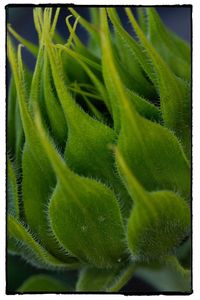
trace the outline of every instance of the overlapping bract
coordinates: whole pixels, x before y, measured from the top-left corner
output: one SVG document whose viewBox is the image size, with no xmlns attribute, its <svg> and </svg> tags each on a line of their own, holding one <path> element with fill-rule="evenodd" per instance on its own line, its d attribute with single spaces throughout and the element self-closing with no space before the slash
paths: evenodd
<svg viewBox="0 0 200 300">
<path fill-rule="evenodd" d="M 153 8 L 148 8 L 146 24 L 139 9 L 140 28 L 130 9 L 126 9 L 127 14 L 140 41 L 140 44 L 124 29 L 114 8 L 92 8 L 92 22 L 85 21 L 72 7 L 69 11 L 77 18 L 73 27 L 66 18 L 70 35 L 67 41 L 60 43 L 61 38 L 55 31 L 59 8 L 52 19 L 52 8 L 34 9 L 34 20 L 39 39 L 38 48 L 20 37 L 9 26 L 9 31 L 36 56 L 36 65 L 33 74 L 27 71 L 22 60 L 20 45 L 17 54 L 8 36 L 8 55 L 12 71 L 12 77 L 9 90 L 8 113 L 8 188 L 9 203 L 8 234 L 10 251 L 20 254 L 32 264 L 48 268 L 78 268 L 87 267 L 89 271 L 82 271 L 77 288 L 85 290 L 84 283 L 88 286 L 87 276 L 96 272 L 100 278 L 97 284 L 98 290 L 111 284 L 112 279 L 120 268 L 125 268 L 133 258 L 139 261 L 162 259 L 171 254 L 190 231 L 190 165 L 189 161 L 190 155 L 190 56 L 189 47 L 166 29 Z M 90 36 L 88 47 L 83 44 L 75 32 L 78 21 L 87 30 Z M 108 24 L 108 16 L 114 28 L 114 34 L 110 30 Z M 172 63 L 177 58 L 177 64 Z"/>
</svg>

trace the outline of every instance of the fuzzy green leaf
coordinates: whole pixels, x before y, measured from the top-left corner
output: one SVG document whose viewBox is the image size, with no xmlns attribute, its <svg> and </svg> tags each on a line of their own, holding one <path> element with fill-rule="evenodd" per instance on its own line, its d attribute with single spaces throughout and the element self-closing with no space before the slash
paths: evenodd
<svg viewBox="0 0 200 300">
<path fill-rule="evenodd" d="M 73 28 L 71 25 L 69 21 L 69 18 L 72 17 L 71 15 L 66 18 L 66 22 L 68 29 L 70 33 L 70 36 L 67 42 L 67 45 L 65 46 L 71 46 L 74 51 L 91 60 L 92 60 L 97 63 L 100 63 L 100 59 L 94 54 L 84 45 L 75 32 L 80 17 L 77 17 L 74 23 Z M 72 43 L 72 39 L 73 41 L 75 43 Z"/>
<path fill-rule="evenodd" d="M 77 58 L 82 61 L 84 62 L 93 69 L 97 71 L 100 71 L 101 73 L 101 65 L 92 59 L 91 58 L 87 58 L 87 57 L 81 54 L 77 51 L 76 52 L 72 52 L 72 51 L 67 44 L 65 47 L 60 45 L 62 49 L 64 49 L 66 52 L 67 53 L 71 56 Z M 72 60 L 73 62 L 74 64 L 74 60 Z"/>
<path fill-rule="evenodd" d="M 111 71 L 108 64 L 107 65 L 107 60 L 108 58 L 106 49 L 104 44 L 105 42 L 103 38 L 102 39 L 103 35 L 101 33 L 101 37 L 102 57 L 102 68 L 104 81 L 109 94 L 109 96 L 111 108 L 115 131 L 118 133 L 120 129 L 120 124 L 119 109 L 119 105 L 118 100 L 117 102 L 118 97 L 115 86 L 112 80 Z M 101 14 L 101 26 L 102 26 L 101 30 L 106 32 L 107 38 L 108 39 L 110 43 L 110 47 L 112 47 L 111 42 L 109 29 L 107 21 L 107 18 L 102 19 L 102 12 Z"/>
<path fill-rule="evenodd" d="M 159 80 L 160 100 L 161 109 L 166 126 L 174 131 L 183 144 L 187 155 L 190 157 L 191 145 L 191 98 L 190 87 L 189 83 L 184 81 L 180 78 L 176 77 L 172 72 L 169 67 L 152 46 L 149 42 L 140 28 L 137 23 L 130 9 L 126 7 L 127 14 L 134 29 L 150 58 L 151 59 L 157 74 Z"/>
<path fill-rule="evenodd" d="M 115 9 L 113 8 L 108 8 L 107 11 L 112 22 L 118 34 L 121 38 L 121 39 L 124 43 L 130 50 L 132 54 L 141 66 L 144 71 L 156 88 L 157 86 L 157 80 L 155 74 L 155 72 L 151 64 L 150 64 L 148 56 L 142 51 L 141 47 L 133 38 L 122 26 L 120 23 L 118 16 Z"/>
<path fill-rule="evenodd" d="M 86 97 L 90 98 L 91 101 L 96 101 L 96 100 L 100 102 L 102 101 L 102 99 L 97 93 L 96 89 L 93 85 L 87 84 L 78 84 L 75 82 L 68 86 L 68 90 L 74 92 L 74 94 L 75 96 L 79 94 L 82 96 L 86 96 Z"/>
<path fill-rule="evenodd" d="M 81 67 L 80 66 L 77 61 L 72 58 L 69 54 L 63 51 L 61 53 L 62 67 L 64 71 L 64 78 L 67 84 L 68 83 L 72 82 L 76 82 L 80 83 L 83 82 L 87 84 L 89 83 L 89 79 L 83 68 Z M 63 45 L 62 45 L 63 47 L 65 46 Z"/>
<path fill-rule="evenodd" d="M 99 27 L 99 9 L 96 7 L 91 7 L 90 12 L 90 20 L 91 24 L 97 28 Z M 90 36 L 90 40 L 89 38 L 88 48 L 91 49 L 92 52 L 97 55 L 100 56 L 100 52 L 99 41 L 98 39 L 92 38 L 91 33 Z"/>
<path fill-rule="evenodd" d="M 168 189 L 179 192 L 187 199 L 190 195 L 190 170 L 189 165 L 182 148 L 175 136 L 169 130 L 162 126 L 145 119 L 138 114 L 130 100 L 127 96 L 114 62 L 112 51 L 106 32 L 102 35 L 104 51 L 107 53 L 106 58 L 106 63 L 110 71 L 110 77 L 112 77 L 112 81 L 118 95 L 121 118 L 121 130 L 119 136 L 118 143 L 120 150 L 136 176 L 145 187 L 148 190 Z M 102 18 L 105 18 L 104 12 L 102 9 Z"/>
<path fill-rule="evenodd" d="M 131 54 L 129 53 L 127 56 L 129 67 L 123 62 L 119 56 L 119 55 L 115 49 L 115 45 L 113 45 L 113 52 L 115 55 L 115 62 L 123 82 L 125 86 L 135 92 L 144 97 L 151 99 L 157 98 L 157 96 L 154 88 L 152 84 L 146 79 L 142 73 L 141 67 L 139 66 L 138 66 L 137 62 L 135 62 L 135 66 L 137 64 L 137 67 L 131 67 L 130 58 Z M 123 46 L 123 41 L 119 40 L 121 48 L 121 43 Z M 120 52 L 124 51 L 122 50 L 124 49 L 120 49 Z M 124 57 L 125 55 L 125 50 L 123 53 Z M 129 71 L 130 67 L 132 71 Z M 130 51 L 129 47 L 128 50 Z M 134 63 L 134 58 L 133 61 Z M 132 70 L 135 69 L 134 71 Z"/>
<path fill-rule="evenodd" d="M 72 58 L 76 60 L 84 70 L 85 72 L 91 80 L 96 88 L 96 89 L 101 97 L 101 98 L 105 103 L 109 111 L 110 111 L 110 104 L 108 100 L 108 94 L 103 84 L 102 83 L 91 68 L 86 64 L 88 64 L 91 66 L 93 66 L 93 61 L 87 59 L 83 59 L 83 56 L 78 54 L 78 53 L 73 51 L 66 47 L 62 45 L 57 45 L 58 48 L 62 50 L 66 53 Z M 101 68 L 97 70 L 101 72 Z"/>
<path fill-rule="evenodd" d="M 139 260 L 158 260 L 172 253 L 172 252 L 180 243 L 188 233 L 190 229 L 190 210 L 188 204 L 176 194 L 170 191 L 147 192 L 140 184 L 134 176 L 121 154 L 117 150 L 116 156 L 120 171 L 126 183 L 127 188 L 135 204 L 128 221 L 128 238 L 129 248 L 132 252 L 134 259 Z"/>
<path fill-rule="evenodd" d="M 16 166 L 20 168 L 21 166 L 22 155 L 24 143 L 24 132 L 22 123 L 20 114 L 18 101 L 16 102 L 15 111 L 15 153 L 14 157 Z"/>
<path fill-rule="evenodd" d="M 20 168 L 21 166 L 22 151 L 24 143 L 24 133 L 22 124 L 19 110 L 19 106 L 17 98 L 17 94 L 15 85 L 14 78 L 12 77 L 10 82 L 8 100 L 7 126 L 8 134 L 8 150 L 9 156 L 13 159 L 15 164 L 17 168 Z M 32 77 L 32 75 L 28 69 L 22 63 L 23 71 L 23 79 L 24 89 L 27 95 L 29 95 L 28 94 L 30 90 L 30 84 Z"/>
<path fill-rule="evenodd" d="M 47 54 L 45 51 L 44 56 L 44 69 L 43 73 L 44 79 L 44 98 L 46 106 L 47 114 L 49 119 L 51 131 L 55 141 L 60 145 L 64 148 L 66 143 L 67 137 L 67 126 L 64 114 L 59 102 L 59 100 L 56 94 L 55 88 L 53 85 L 53 81 L 52 76 L 49 59 Z"/>
<path fill-rule="evenodd" d="M 49 45 L 47 50 L 49 54 L 52 70 L 54 80 L 58 95 L 66 117 L 68 126 L 68 140 L 66 152 L 66 160 L 74 169 L 82 175 L 90 175 L 95 177 L 98 176 L 101 178 L 108 180 L 113 174 L 112 161 L 112 154 L 108 148 L 108 143 L 113 143 L 116 137 L 112 129 L 94 119 L 87 114 L 77 105 L 72 97 L 69 93 L 60 75 L 62 74 L 60 70 L 61 66 L 58 55 L 56 57 L 56 49 L 54 49 Z M 102 161 L 104 161 L 104 165 L 102 166 Z"/>
<path fill-rule="evenodd" d="M 107 43 L 104 39 L 104 35 L 102 35 L 102 51 L 103 57 L 102 59 L 103 73 L 106 86 L 109 93 L 111 104 L 113 115 L 115 128 L 118 133 L 121 125 L 120 122 L 120 113 L 119 109 L 120 105 L 119 100 L 119 94 L 112 77 L 111 71 L 110 67 L 108 63 L 109 58 L 109 54 L 106 47 L 106 43 L 110 45 L 109 47 L 113 49 L 108 26 L 107 19 L 103 19 L 102 24 L 103 28 L 101 29 L 106 33 Z M 126 93 L 126 97 L 131 99 L 137 111 L 142 115 L 152 120 L 161 121 L 161 114 L 157 108 L 152 104 L 147 101 L 132 91 L 129 92 L 129 89 L 124 89 Z M 116 69 L 119 74 L 124 86 L 129 86 L 127 83 L 129 79 L 130 81 L 130 85 L 133 89 L 137 91 L 137 90 L 132 82 L 137 82 L 137 78 L 135 78 L 133 73 L 133 77 L 131 80 L 128 77 L 125 70 L 123 71 L 116 57 L 114 57 L 115 65 Z M 140 86 L 143 90 L 143 85 L 142 80 L 138 77 L 140 84 Z M 111 52 L 114 53 L 114 48 Z M 111 11 L 111 17 L 112 15 L 112 9 Z M 146 85 L 144 82 L 144 86 Z M 149 91 L 148 94 L 149 96 Z"/>
<path fill-rule="evenodd" d="M 43 84 L 43 76 L 44 56 L 44 48 L 41 44 L 41 46 L 38 53 L 32 80 L 31 85 L 31 87 L 29 97 L 29 109 L 32 115 L 33 115 L 34 106 L 37 104 L 40 108 L 43 114 L 44 118 L 46 117 L 46 112 L 44 103 Z M 19 60 L 20 62 L 20 57 Z"/>
<path fill-rule="evenodd" d="M 18 97 L 21 118 L 26 139 L 26 142 L 23 150 L 22 167 L 23 179 L 22 183 L 23 203 L 24 212 L 26 220 L 33 232 L 38 234 L 38 236 L 42 243 L 56 255 L 61 256 L 65 261 L 66 255 L 60 249 L 58 242 L 56 242 L 52 232 L 50 232 L 48 220 L 46 214 L 46 206 L 49 200 L 49 197 L 56 183 L 56 178 L 45 152 L 41 146 L 37 131 L 27 104 L 26 92 L 20 74 L 22 74 L 22 70 L 18 71 L 22 64 L 20 54 L 18 57 L 18 61 L 10 40 L 8 40 L 8 52 L 16 86 Z M 33 77 L 31 96 L 32 94 L 32 104 L 37 101 L 37 95 L 39 95 L 37 84 L 39 73 L 37 68 L 38 64 Z M 40 220 L 40 224 L 38 226 L 38 219 Z"/>
<path fill-rule="evenodd" d="M 79 18 L 79 21 L 82 26 L 93 36 L 98 40 L 99 39 L 98 28 L 94 26 L 95 25 L 89 22 L 84 18 L 76 12 L 77 11 L 70 7 L 68 8 L 71 13 L 72 14 L 77 18 Z"/>
<path fill-rule="evenodd" d="M 16 92 L 15 83 L 13 77 L 11 77 L 9 87 L 8 94 L 7 113 L 7 137 L 8 135 L 7 143 L 7 147 L 9 154 L 9 155 L 13 157 L 15 153 L 15 130 L 15 116 L 16 98 L 17 97 Z"/>
<path fill-rule="evenodd" d="M 20 112 L 19 102 L 17 98 L 15 109 L 15 138 L 15 162 L 17 167 L 21 168 L 22 155 L 24 143 L 25 142 L 24 131 L 21 117 Z M 21 46 L 20 44 L 18 52 L 19 60 L 21 65 L 20 69 L 22 82 L 23 82 L 24 92 L 26 95 L 27 99 L 28 99 L 30 92 L 31 85 L 32 79 L 32 74 L 24 64 L 20 58 L 21 52 Z"/>
<path fill-rule="evenodd" d="M 76 92 L 80 93 L 85 101 L 89 109 L 89 110 L 93 116 L 95 116 L 97 120 L 104 122 L 105 120 L 105 118 L 102 112 L 99 111 L 92 102 L 92 101 L 89 100 L 87 96 L 87 93 L 85 93 L 81 90 L 79 85 L 76 85 Z M 92 94 L 91 95 L 92 97 Z"/>
<path fill-rule="evenodd" d="M 141 28 L 145 34 L 146 36 L 148 32 L 148 28 L 147 17 L 145 13 L 145 8 L 143 7 L 137 7 L 136 9 L 137 11 L 138 21 Z"/>
<path fill-rule="evenodd" d="M 136 55 L 132 48 L 135 48 L 131 44 L 137 45 L 133 38 L 127 34 L 125 39 L 124 32 L 128 33 L 124 29 L 121 24 L 120 19 L 116 12 L 114 8 L 108 8 L 107 11 L 110 18 L 113 24 L 115 32 L 115 38 L 114 42 L 115 42 L 117 48 L 115 52 L 116 52 L 116 59 L 118 55 L 119 57 L 117 63 L 124 83 L 127 87 L 144 96 L 145 97 L 153 98 L 156 96 L 156 92 L 152 84 L 147 80 L 142 71 L 142 69 Z"/>
<path fill-rule="evenodd" d="M 89 47 L 90 45 L 90 49 L 95 55 L 99 55 L 99 53 L 100 37 L 99 30 L 97 24 L 91 23 L 89 22 L 75 11 L 73 8 L 69 8 L 69 10 L 76 18 L 79 17 L 79 21 L 80 23 L 85 29 L 89 34 L 90 38 L 90 42 Z"/>
<path fill-rule="evenodd" d="M 65 155 L 66 161 L 71 168 L 80 175 L 96 178 L 102 181 L 108 185 L 111 185 L 120 197 L 124 197 L 124 208 L 125 214 L 128 213 L 130 200 L 119 179 L 115 174 L 113 157 L 108 145 L 114 143 L 116 138 L 115 132 L 108 126 L 94 119 L 84 112 L 75 102 L 69 93 L 63 79 L 62 72 L 62 65 L 57 54 L 57 49 L 52 47 L 52 45 L 47 41 L 46 45 L 51 64 L 52 72 L 57 92 L 64 112 L 67 120 L 68 130 L 68 140 Z"/>
<path fill-rule="evenodd" d="M 55 269 L 72 268 L 76 268 L 78 265 L 78 261 L 69 257 L 66 258 L 67 263 L 60 261 L 49 253 L 47 251 L 36 239 L 32 234 L 29 229 L 17 220 L 11 215 L 8 215 L 7 221 L 8 235 L 9 239 L 10 239 L 20 255 L 29 262 L 33 265 L 39 268 Z"/>
<path fill-rule="evenodd" d="M 145 118 L 158 123 L 162 123 L 162 118 L 161 111 L 156 106 L 149 102 L 144 98 L 140 96 L 134 92 L 128 89 L 125 89 L 125 92 L 127 96 L 127 98 L 130 98 L 130 102 L 131 100 L 136 110 L 139 114 Z"/>
<path fill-rule="evenodd" d="M 35 292 L 40 293 L 40 292 L 44 293 L 46 292 L 51 293 L 55 293 L 67 292 L 68 290 L 67 286 L 64 285 L 64 283 L 52 277 L 47 275 L 39 274 L 40 275 L 35 275 L 30 277 L 18 288 L 18 292 L 23 293 L 33 293 Z"/>
<path fill-rule="evenodd" d="M 24 45 L 34 56 L 37 56 L 38 51 L 38 47 L 34 44 L 20 36 L 11 26 L 12 25 L 8 24 L 8 30 L 17 40 L 18 41 Z"/>
<path fill-rule="evenodd" d="M 155 8 L 151 7 L 147 8 L 146 8 L 148 20 L 149 22 L 149 30 L 150 40 L 158 46 L 155 39 L 155 29 L 156 25 L 159 30 L 158 32 L 157 30 L 157 38 L 160 42 L 160 47 L 162 43 L 168 50 L 173 52 L 184 61 L 188 63 L 189 64 L 191 60 L 191 56 L 189 44 L 182 39 L 178 37 L 175 33 L 171 32 L 168 28 L 166 28 L 159 16 Z"/>
<path fill-rule="evenodd" d="M 149 25 L 148 27 L 149 31 L 148 33 L 149 39 L 152 44 L 172 70 L 176 75 L 187 80 L 191 80 L 190 55 L 190 51 L 189 47 L 186 43 L 182 42 L 181 47 L 174 42 L 174 38 L 172 38 L 170 33 L 165 27 L 163 23 L 162 23 L 158 14 L 154 8 L 147 8 L 147 13 Z M 185 51 L 184 50 L 185 48 L 189 48 Z"/>
<path fill-rule="evenodd" d="M 19 197 L 17 180 L 16 171 L 10 159 L 8 157 L 7 162 L 7 173 L 8 179 L 7 183 L 8 199 L 8 212 L 13 214 L 14 215 L 18 218 L 20 213 L 20 204 Z"/>
<path fill-rule="evenodd" d="M 101 268 L 117 265 L 124 260 L 125 251 L 125 247 L 123 239 L 124 231 L 121 215 L 117 201 L 113 193 L 105 186 L 92 179 L 81 177 L 71 171 L 49 141 L 41 125 L 41 122 L 37 118 L 37 126 L 41 141 L 54 169 L 57 177 L 58 183 L 57 187 L 51 199 L 49 207 L 50 223 L 53 230 L 57 238 L 64 247 L 71 253 L 83 261 Z"/>
<path fill-rule="evenodd" d="M 138 179 L 145 187 L 149 191 L 161 189 L 167 189 L 178 192 L 186 199 L 189 199 L 190 195 L 190 167 L 182 148 L 176 137 L 169 130 L 162 126 L 145 119 L 139 116 L 131 105 L 132 104 L 124 101 L 124 111 L 122 114 L 122 129 L 119 136 L 118 145 L 122 153 L 126 159 L 130 167 Z"/>
</svg>

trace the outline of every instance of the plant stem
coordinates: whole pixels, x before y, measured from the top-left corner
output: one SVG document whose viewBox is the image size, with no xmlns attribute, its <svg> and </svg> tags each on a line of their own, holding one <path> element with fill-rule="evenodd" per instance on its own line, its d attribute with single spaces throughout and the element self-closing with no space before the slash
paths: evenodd
<svg viewBox="0 0 200 300">
<path fill-rule="evenodd" d="M 106 290 L 109 292 L 117 292 L 130 280 L 133 275 L 133 274 L 137 267 L 135 264 L 131 264 L 123 273 L 123 274 L 119 276 L 119 277 L 116 281 L 111 287 Z"/>
</svg>

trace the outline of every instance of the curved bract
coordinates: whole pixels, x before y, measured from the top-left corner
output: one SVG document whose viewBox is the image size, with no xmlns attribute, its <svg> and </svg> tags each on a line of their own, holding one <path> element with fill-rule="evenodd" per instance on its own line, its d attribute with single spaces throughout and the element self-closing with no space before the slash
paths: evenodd
<svg viewBox="0 0 200 300">
<path fill-rule="evenodd" d="M 130 9 L 126 7 L 126 13 L 139 41 L 133 38 L 123 25 L 115 8 L 91 8 L 91 21 L 86 20 L 73 8 L 69 8 L 71 15 L 65 19 L 69 35 L 68 39 L 60 36 L 57 31 L 57 23 L 60 7 L 54 12 L 51 7 L 34 9 L 33 15 L 35 28 L 38 35 L 38 46 L 22 38 L 9 24 L 7 47 L 12 76 L 9 87 L 7 124 L 8 142 L 7 176 L 8 214 L 7 220 L 8 250 L 12 255 L 18 255 L 37 268 L 49 270 L 55 278 L 42 274 L 30 278 L 19 288 L 19 292 L 53 291 L 57 292 L 70 291 L 60 280 L 67 270 L 77 269 L 81 273 L 73 289 L 79 292 L 100 291 L 114 292 L 119 291 L 129 280 L 135 271 L 139 274 L 149 274 L 144 272 L 145 267 L 162 272 L 166 277 L 166 290 L 178 285 L 181 291 L 190 291 L 190 272 L 182 267 L 175 254 L 182 253 L 183 259 L 187 260 L 188 248 L 182 252 L 182 242 L 190 235 L 190 153 L 191 133 L 190 110 L 191 105 L 190 92 L 190 47 L 166 28 L 153 8 L 137 8 L 138 24 Z M 23 44 L 36 58 L 34 72 L 29 71 L 23 60 L 23 48 L 20 43 L 17 52 L 13 44 L 13 37 Z M 83 43 L 76 32 L 79 24 L 88 32 L 89 40 L 87 44 Z M 177 278 L 177 285 L 171 283 L 168 277 Z"/>
<path fill-rule="evenodd" d="M 118 149 L 116 155 L 117 162 L 119 166 L 119 169 L 125 181 L 130 194 L 135 204 L 128 221 L 128 232 L 127 234 L 129 246 L 135 260 L 152 260 L 161 259 L 166 256 L 172 254 L 175 249 L 189 232 L 190 226 L 190 210 L 188 204 L 176 194 L 174 192 L 168 191 L 147 192 L 140 184 L 130 170 L 126 162 Z"/>
</svg>

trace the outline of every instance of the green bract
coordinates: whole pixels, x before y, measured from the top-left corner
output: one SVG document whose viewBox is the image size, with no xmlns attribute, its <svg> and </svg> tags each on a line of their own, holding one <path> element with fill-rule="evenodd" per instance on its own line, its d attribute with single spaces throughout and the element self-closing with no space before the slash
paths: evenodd
<svg viewBox="0 0 200 300">
<path fill-rule="evenodd" d="M 145 268 L 171 274 L 178 278 L 177 287 L 173 284 L 173 291 L 190 291 L 190 272 L 182 267 L 178 255 L 182 250 L 182 243 L 190 234 L 190 160 L 191 144 L 190 49 L 188 45 L 165 27 L 154 8 L 137 8 L 139 25 L 129 7 L 124 9 L 137 36 L 136 40 L 125 30 L 115 8 L 91 8 L 91 22 L 87 21 L 72 8 L 69 9 L 72 15 L 66 18 L 66 25 L 69 32 L 69 39 L 61 38 L 55 29 L 60 9 L 58 8 L 53 16 L 53 8 L 35 8 L 33 13 L 35 28 L 38 34 L 38 45 L 33 44 L 19 36 L 12 27 L 8 26 L 7 52 L 11 68 L 11 77 L 8 96 L 7 124 L 8 134 L 7 148 L 8 152 L 7 164 L 8 226 L 8 252 L 22 256 L 28 262 L 36 267 L 55 271 L 55 278 L 45 275 L 40 275 L 29 279 L 19 288 L 19 292 L 42 291 L 69 291 L 66 286 L 56 278 L 58 271 L 76 269 L 80 271 L 78 280 L 75 287 L 76 291 L 119 291 L 132 276 L 134 271 L 143 274 Z M 13 37 L 25 46 L 36 58 L 35 70 L 31 72 L 23 61 L 21 44 L 15 49 L 12 41 Z M 77 35 L 76 30 L 78 23 L 89 33 L 89 41 L 86 46 Z M 166 274 L 166 290 L 172 290 Z M 72 18 L 75 20 L 73 25 L 69 22 Z M 110 29 L 109 18 L 114 30 Z"/>
</svg>

